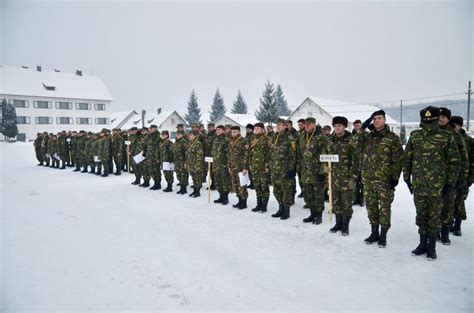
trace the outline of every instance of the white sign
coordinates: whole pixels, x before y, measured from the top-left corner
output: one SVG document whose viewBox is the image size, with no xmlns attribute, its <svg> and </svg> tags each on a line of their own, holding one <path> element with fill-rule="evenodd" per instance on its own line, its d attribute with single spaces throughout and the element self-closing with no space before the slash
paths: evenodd
<svg viewBox="0 0 474 313">
<path fill-rule="evenodd" d="M 162 166 L 163 171 L 174 171 L 174 164 L 170 162 L 164 162 L 163 161 Z"/>
<path fill-rule="evenodd" d="M 144 156 L 143 158 L 143 151 L 133 157 L 134 160 L 136 164 L 138 164 L 142 162 L 145 158 Z"/>
<path fill-rule="evenodd" d="M 339 162 L 339 155 L 336 154 L 332 155 L 328 154 L 326 155 L 320 155 L 320 162 Z"/>
<path fill-rule="evenodd" d="M 131 145 L 131 141 L 125 141 L 125 145 Z"/>
<path fill-rule="evenodd" d="M 205 162 L 212 163 L 213 163 L 213 157 L 205 157 Z"/>
<path fill-rule="evenodd" d="M 99 156 L 94 156 L 94 162 L 100 162 Z"/>
<path fill-rule="evenodd" d="M 248 186 L 246 185 L 250 184 L 250 179 L 248 174 L 244 174 L 243 172 L 239 172 L 238 174 L 239 176 L 240 186 Z"/>
</svg>

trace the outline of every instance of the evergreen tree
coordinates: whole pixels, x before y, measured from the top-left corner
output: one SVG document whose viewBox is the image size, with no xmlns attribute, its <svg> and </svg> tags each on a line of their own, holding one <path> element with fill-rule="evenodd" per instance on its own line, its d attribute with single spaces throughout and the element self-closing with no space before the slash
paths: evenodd
<svg viewBox="0 0 474 313">
<path fill-rule="evenodd" d="M 260 99 L 260 106 L 255 115 L 258 120 L 263 123 L 275 123 L 279 116 L 279 112 L 276 106 L 275 97 L 275 91 L 273 85 L 269 80 L 266 84 L 265 89 Z"/>
<path fill-rule="evenodd" d="M 211 109 L 210 116 L 210 122 L 214 123 L 221 117 L 226 113 L 226 109 L 224 105 L 224 100 L 219 91 L 219 89 L 217 89 L 214 97 L 213 102 Z"/>
<path fill-rule="evenodd" d="M 18 134 L 17 121 L 16 108 L 11 104 L 7 103 L 6 99 L 3 99 L 1 106 L 2 117 L 1 124 L 0 128 L 7 141 L 12 138 L 16 137 Z"/>
<path fill-rule="evenodd" d="M 405 145 L 407 143 L 406 130 L 404 125 L 402 125 L 400 132 L 400 138 L 403 145 Z"/>
<path fill-rule="evenodd" d="M 188 107 L 187 105 L 188 112 L 185 116 L 185 120 L 186 120 L 189 126 L 190 126 L 194 123 L 201 123 L 201 111 L 198 104 L 197 99 L 197 97 L 194 90 L 192 90 L 191 94 L 188 100 Z"/>
<path fill-rule="evenodd" d="M 283 91 L 280 85 L 278 84 L 276 88 L 275 95 L 275 101 L 279 112 L 279 116 L 288 116 L 291 114 L 291 110 L 288 108 L 288 104 L 283 93 Z"/>
<path fill-rule="evenodd" d="M 236 114 L 247 114 L 247 105 L 239 89 L 237 96 L 237 97 L 233 104 L 233 109 L 232 107 L 231 113 Z"/>
</svg>

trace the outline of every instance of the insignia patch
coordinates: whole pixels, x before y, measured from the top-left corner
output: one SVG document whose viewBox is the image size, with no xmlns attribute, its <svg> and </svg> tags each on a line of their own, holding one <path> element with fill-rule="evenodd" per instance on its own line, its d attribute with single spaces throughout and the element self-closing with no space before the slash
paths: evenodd
<svg viewBox="0 0 474 313">
<path fill-rule="evenodd" d="M 431 115 L 430 111 L 426 111 L 425 116 L 426 117 L 431 117 Z"/>
<path fill-rule="evenodd" d="M 296 151 L 296 142 L 292 142 L 291 145 L 292 150 L 295 151 Z"/>
</svg>

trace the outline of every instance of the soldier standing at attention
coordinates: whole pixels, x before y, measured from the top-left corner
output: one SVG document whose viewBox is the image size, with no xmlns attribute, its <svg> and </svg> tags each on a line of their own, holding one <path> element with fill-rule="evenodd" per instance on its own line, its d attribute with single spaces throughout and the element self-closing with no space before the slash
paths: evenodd
<svg viewBox="0 0 474 313">
<path fill-rule="evenodd" d="M 102 171 L 101 177 L 106 177 L 108 176 L 110 167 L 109 168 L 110 156 L 110 140 L 108 135 L 109 131 L 107 129 L 103 129 L 101 133 L 100 134 L 100 138 L 98 144 L 98 151 L 100 162 L 103 168 L 103 173 Z"/>
<path fill-rule="evenodd" d="M 158 132 L 156 125 L 150 125 L 149 133 L 145 141 L 144 145 L 143 156 L 147 158 L 144 161 L 144 178 L 145 182 L 140 187 L 148 187 L 149 185 L 150 178 L 154 179 L 154 184 L 149 190 L 157 190 L 161 189 L 161 178 L 160 149 L 161 139 Z"/>
<path fill-rule="evenodd" d="M 302 149 L 306 135 L 305 126 L 305 119 L 299 119 L 297 123 L 298 125 L 298 140 L 297 167 L 297 172 L 299 184 L 301 191 L 299 195 L 298 194 L 298 198 L 303 198 L 303 183 L 301 171 Z"/>
<path fill-rule="evenodd" d="M 112 134 L 112 153 L 114 164 L 115 162 L 116 172 L 113 174 L 117 176 L 121 175 L 122 165 L 122 153 L 124 145 L 124 141 L 120 129 L 113 129 Z"/>
<path fill-rule="evenodd" d="M 266 132 L 267 136 L 271 139 L 274 137 L 275 133 L 274 134 L 273 126 L 271 125 L 267 125 L 266 128 Z"/>
<path fill-rule="evenodd" d="M 189 179 L 188 173 L 186 169 L 186 153 L 188 142 L 184 135 L 184 131 L 178 129 L 175 142 L 173 146 L 174 166 L 174 170 L 176 173 L 177 179 L 179 183 L 180 189 L 176 194 L 186 194 L 187 192 L 188 179 Z"/>
<path fill-rule="evenodd" d="M 141 151 L 137 151 L 137 148 L 140 138 L 137 127 L 133 127 L 129 129 L 128 134 L 128 139 L 130 142 L 129 151 L 129 155 L 127 156 L 130 160 L 130 167 L 129 171 L 133 172 L 135 179 L 136 180 L 131 183 L 133 185 L 139 185 L 141 177 L 138 168 L 138 164 L 136 164 L 134 159 L 133 158 L 134 156 L 140 152 Z"/>
<path fill-rule="evenodd" d="M 231 129 L 232 138 L 229 144 L 228 163 L 229 170 L 231 181 L 232 186 L 231 191 L 236 193 L 238 198 L 238 202 L 232 206 L 241 210 L 247 208 L 247 199 L 248 197 L 247 186 L 241 186 L 240 184 L 239 173 L 243 173 L 243 175 L 248 175 L 248 151 L 249 147 L 245 139 L 240 135 L 240 126 L 233 126 Z"/>
<path fill-rule="evenodd" d="M 440 114 L 439 108 L 430 106 L 420 111 L 422 129 L 413 131 L 406 146 L 403 157 L 403 178 L 413 196 L 416 209 L 416 222 L 420 239 L 420 243 L 411 253 L 416 256 L 426 253 L 429 260 L 437 259 L 436 250 L 436 240 L 442 226 L 441 213 L 443 206 L 443 198 L 445 194 L 455 187 L 457 178 L 460 168 L 460 157 L 453 136 L 440 129 L 438 122 Z"/>
<path fill-rule="evenodd" d="M 310 117 L 305 120 L 306 135 L 302 143 L 301 150 L 302 155 L 301 164 L 301 168 L 303 181 L 303 185 L 305 189 L 303 193 L 305 202 L 311 213 L 309 217 L 303 219 L 303 223 L 313 223 L 317 225 L 322 224 L 322 213 L 324 209 L 324 201 L 323 194 L 326 183 L 325 167 L 320 161 L 320 154 L 326 154 L 327 141 L 327 137 L 321 134 L 318 134 L 316 130 L 316 121 L 314 117 Z"/>
<path fill-rule="evenodd" d="M 226 135 L 226 131 L 224 125 L 218 125 L 216 131 L 216 136 L 213 142 L 211 154 L 213 158 L 213 162 L 212 166 L 214 170 L 214 176 L 216 188 L 219 193 L 219 198 L 213 201 L 215 203 L 220 203 L 223 205 L 227 205 L 229 201 L 228 196 L 230 189 L 229 169 L 228 164 L 228 152 L 230 139 Z"/>
<path fill-rule="evenodd" d="M 44 161 L 41 152 L 42 135 L 41 133 L 37 133 L 37 136 L 33 143 L 34 148 L 36 157 L 39 163 L 38 162 L 37 166 L 42 166 Z"/>
<path fill-rule="evenodd" d="M 147 138 L 149 133 L 149 129 L 147 127 L 143 127 L 141 130 L 139 137 L 138 135 L 137 146 L 137 151 L 136 155 L 140 153 L 144 153 L 145 146 Z M 141 184 L 137 186 L 141 187 L 145 187 L 143 188 L 149 187 L 149 180 L 150 178 L 148 176 L 148 181 L 145 180 L 146 170 L 146 166 L 144 161 L 140 162 L 142 163 L 137 164 L 137 169 L 140 177 L 139 182 L 142 176 L 144 178 L 144 182 Z"/>
<path fill-rule="evenodd" d="M 285 220 L 290 217 L 290 208 L 294 203 L 294 194 L 293 189 L 296 173 L 297 148 L 295 139 L 287 132 L 285 127 L 286 121 L 283 119 L 278 119 L 276 124 L 277 132 L 271 142 L 271 160 L 270 165 L 271 175 L 271 179 L 273 187 L 273 193 L 279 205 L 278 211 L 271 216 Z"/>
<path fill-rule="evenodd" d="M 354 193 L 354 199 L 353 204 L 356 205 L 363 206 L 364 204 L 363 189 L 362 179 L 360 171 L 360 167 L 359 166 L 359 171 L 358 178 L 356 182 Z M 358 119 L 353 122 L 353 126 L 352 135 L 355 135 L 358 130 L 362 128 L 362 122 Z M 360 152 L 357 153 L 360 154 Z M 359 160 L 360 162 L 360 157 Z"/>
<path fill-rule="evenodd" d="M 336 225 L 329 230 L 334 233 L 340 230 L 343 236 L 349 235 L 349 223 L 353 214 L 352 203 L 355 183 L 357 179 L 359 171 L 359 156 L 351 139 L 352 136 L 350 132 L 346 130 L 348 123 L 347 117 L 337 116 L 333 118 L 332 124 L 335 132 L 329 138 L 327 148 L 328 154 L 337 154 L 339 157 L 339 162 L 334 162 L 332 169 L 332 189 L 333 209 L 336 216 Z"/>
<path fill-rule="evenodd" d="M 205 157 L 211 157 L 212 152 L 211 151 L 213 142 L 216 136 L 216 132 L 215 125 L 214 123 L 208 123 L 207 126 L 207 133 L 205 137 L 205 144 L 204 149 Z M 211 190 L 216 190 L 214 176 L 213 164 L 211 162 L 211 169 L 210 173 L 211 177 L 211 187 L 210 185 Z"/>
<path fill-rule="evenodd" d="M 269 199 L 270 165 L 270 144 L 271 140 L 265 133 L 265 128 L 263 123 L 256 123 L 254 126 L 255 136 L 253 140 L 250 144 L 250 163 L 249 161 L 250 169 L 253 174 L 254 184 L 256 192 L 257 202 L 257 206 L 251 210 L 254 212 L 259 212 L 263 213 L 267 211 L 267 207 Z"/>
<path fill-rule="evenodd" d="M 254 125 L 249 123 L 249 124 L 246 125 L 246 129 L 245 140 L 249 148 L 248 155 L 248 160 L 250 160 L 252 151 L 251 152 L 250 147 L 251 143 L 255 137 L 254 130 Z M 254 187 L 252 175 L 250 168 L 249 168 L 248 172 L 250 183 L 248 187 L 246 188 L 250 189 L 254 189 Z"/>
<path fill-rule="evenodd" d="M 45 163 L 44 166 L 49 167 L 49 159 L 47 155 L 48 138 L 48 134 L 47 132 L 43 132 L 41 146 L 41 151 L 42 157 Z"/>
<path fill-rule="evenodd" d="M 202 187 L 202 179 L 204 170 L 202 160 L 204 156 L 203 146 L 201 142 L 198 138 L 199 134 L 200 134 L 198 130 L 193 130 L 188 134 L 189 142 L 186 154 L 186 168 L 190 174 L 193 182 L 193 191 L 189 196 L 195 198 L 200 196 L 200 191 Z"/>
<path fill-rule="evenodd" d="M 391 225 L 391 205 L 393 201 L 395 188 L 398 184 L 401 171 L 401 158 L 403 151 L 399 136 L 392 132 L 386 124 L 385 112 L 382 109 L 373 113 L 363 124 L 362 128 L 356 133 L 355 137 L 356 147 L 361 154 L 362 162 L 361 167 L 362 179 L 364 186 L 364 194 L 368 216 L 371 226 L 371 233 L 369 237 L 364 240 L 368 245 L 377 242 L 379 247 L 384 248 L 386 245 L 386 235 Z M 365 128 L 369 128 L 370 132 L 364 132 Z M 381 225 L 381 229 L 379 234 L 379 225 Z"/>
<path fill-rule="evenodd" d="M 161 132 L 160 157 L 160 162 L 163 167 L 163 162 L 174 163 L 173 150 L 173 144 L 169 137 L 169 133 L 166 129 Z M 164 177 L 167 183 L 167 187 L 162 191 L 167 192 L 171 192 L 174 179 L 174 174 L 173 170 L 163 170 Z"/>
</svg>

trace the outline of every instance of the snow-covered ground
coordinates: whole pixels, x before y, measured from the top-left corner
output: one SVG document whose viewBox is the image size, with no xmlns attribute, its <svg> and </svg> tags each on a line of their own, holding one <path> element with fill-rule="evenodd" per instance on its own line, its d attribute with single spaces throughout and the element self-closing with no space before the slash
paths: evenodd
<svg viewBox="0 0 474 313">
<path fill-rule="evenodd" d="M 130 185 L 133 177 L 128 174 L 103 178 L 88 174 L 37 167 L 31 143 L 1 144 L 0 149 L 1 179 L 1 235 L 0 310 L 10 311 L 31 310 L 176 310 L 223 311 L 236 310 L 261 311 L 265 310 L 300 311 L 338 310 L 345 311 L 368 310 L 376 312 L 397 310 L 434 312 L 473 311 L 473 196 L 468 199 L 468 220 L 463 225 L 463 237 L 452 237 L 452 246 L 437 245 L 438 260 L 430 263 L 424 256 L 414 257 L 409 254 L 418 242 L 414 205 L 404 183 L 397 187 L 387 248 L 383 249 L 362 243 L 370 229 L 365 208 L 355 207 L 349 237 L 329 233 L 331 224 L 325 214 L 323 224 L 318 226 L 303 224 L 300 220 L 308 215 L 308 210 L 302 209 L 302 200 L 298 199 L 287 222 L 269 216 L 276 210 L 276 201 L 271 199 L 268 214 L 259 214 L 249 211 L 255 204 L 255 192 L 250 190 L 249 209 L 243 211 L 207 202 L 207 196 L 195 199 L 173 193 L 145 189 Z"/>
</svg>

